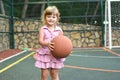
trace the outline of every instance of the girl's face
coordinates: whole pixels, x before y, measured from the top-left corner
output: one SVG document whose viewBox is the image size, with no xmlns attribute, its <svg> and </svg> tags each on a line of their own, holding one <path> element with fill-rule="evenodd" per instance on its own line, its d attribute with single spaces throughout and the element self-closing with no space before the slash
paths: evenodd
<svg viewBox="0 0 120 80">
<path fill-rule="evenodd" d="M 49 15 L 46 15 L 46 21 L 47 25 L 53 26 L 57 24 L 57 16 L 53 14 Z"/>
</svg>

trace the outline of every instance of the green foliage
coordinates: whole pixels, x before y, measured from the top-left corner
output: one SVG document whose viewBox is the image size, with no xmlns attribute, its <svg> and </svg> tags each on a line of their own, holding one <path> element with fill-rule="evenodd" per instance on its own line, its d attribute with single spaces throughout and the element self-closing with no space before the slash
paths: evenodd
<svg viewBox="0 0 120 80">
<path fill-rule="evenodd" d="M 61 22 L 73 23 L 77 23 L 92 24 L 95 22 L 93 21 L 97 21 L 99 25 L 100 23 L 101 25 L 101 13 L 100 4 L 97 10 L 96 7 L 100 1 L 87 1 L 87 2 L 84 0 L 80 0 L 82 1 L 78 0 L 74 1 L 69 0 L 63 1 L 65 0 L 44 0 L 46 1 L 42 0 L 29 0 L 28 9 L 27 8 L 26 18 L 39 18 L 41 14 L 41 9 L 43 4 L 45 4 L 45 7 L 47 7 L 49 3 L 49 5 L 53 5 L 57 6 L 61 14 Z M 17 17 L 21 18 L 23 6 L 24 6 L 24 0 L 14 0 L 14 16 Z M 46 3 L 39 3 L 43 1 Z"/>
</svg>

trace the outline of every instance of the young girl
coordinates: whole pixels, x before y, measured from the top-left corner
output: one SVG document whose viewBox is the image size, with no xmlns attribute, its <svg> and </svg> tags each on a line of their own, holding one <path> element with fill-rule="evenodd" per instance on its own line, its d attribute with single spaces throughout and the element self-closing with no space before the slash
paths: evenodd
<svg viewBox="0 0 120 80">
<path fill-rule="evenodd" d="M 37 55 L 36 59 L 35 66 L 41 69 L 41 80 L 47 80 L 49 75 L 49 71 L 52 79 L 53 80 L 59 80 L 58 68 L 59 69 L 64 67 L 63 61 L 64 63 L 65 59 L 66 58 L 59 58 L 59 59 L 52 56 L 51 51 L 52 49 L 53 51 L 54 46 L 53 48 L 54 43 L 51 43 L 51 40 L 55 37 L 59 35 L 62 35 L 63 33 L 62 29 L 59 27 L 57 25 L 59 21 L 59 18 L 60 14 L 56 6 L 50 6 L 46 8 L 42 16 L 42 21 L 44 25 L 39 31 L 39 42 L 42 47 L 41 48 L 37 50 Z"/>
</svg>

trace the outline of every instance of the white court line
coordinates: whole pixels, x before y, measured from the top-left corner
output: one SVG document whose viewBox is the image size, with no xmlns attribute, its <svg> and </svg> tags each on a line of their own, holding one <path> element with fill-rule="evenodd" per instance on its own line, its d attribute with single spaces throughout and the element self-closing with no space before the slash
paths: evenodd
<svg viewBox="0 0 120 80">
<path fill-rule="evenodd" d="M 7 70 L 17 64 L 26 59 L 35 53 L 36 52 L 31 52 L 31 53 L 23 57 L 16 61 L 12 63 L 0 70 L 0 74 L 1 73 Z"/>
<path fill-rule="evenodd" d="M 5 61 L 9 59 L 19 55 L 23 53 L 28 51 L 29 50 L 25 50 L 23 51 L 11 56 L 4 59 L 0 60 L 0 63 Z"/>
<path fill-rule="evenodd" d="M 120 57 L 107 56 L 94 56 L 86 55 L 82 55 L 72 54 L 69 56 L 81 57 L 85 57 L 90 58 L 88 57 L 95 58 L 120 58 Z"/>
<path fill-rule="evenodd" d="M 92 52 L 96 51 L 94 52 L 99 51 L 97 52 L 101 51 L 105 51 L 103 50 L 91 50 L 87 49 L 89 50 L 79 50 L 81 51 L 77 50 L 73 50 L 72 52 L 87 52 L 92 51 L 90 52 L 94 51 Z"/>
</svg>

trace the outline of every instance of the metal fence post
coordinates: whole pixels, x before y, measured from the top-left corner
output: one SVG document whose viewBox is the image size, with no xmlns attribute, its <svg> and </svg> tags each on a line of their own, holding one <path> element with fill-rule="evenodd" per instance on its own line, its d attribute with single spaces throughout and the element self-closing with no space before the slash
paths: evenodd
<svg viewBox="0 0 120 80">
<path fill-rule="evenodd" d="M 10 49 L 14 49 L 15 48 L 14 43 L 15 45 L 14 40 L 14 22 L 13 15 L 14 17 L 13 12 L 13 0 L 11 0 L 11 6 L 10 19 Z"/>
<path fill-rule="evenodd" d="M 101 38 L 102 42 L 101 41 L 102 45 L 103 47 L 104 45 L 104 23 L 103 25 L 104 17 L 104 7 L 103 2 L 104 4 L 103 0 L 100 0 L 101 6 L 101 18 L 102 22 L 101 20 L 102 24 L 102 40 Z"/>
</svg>

